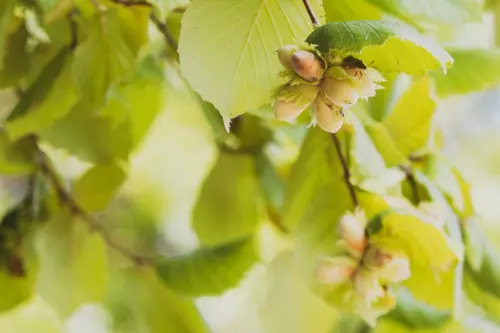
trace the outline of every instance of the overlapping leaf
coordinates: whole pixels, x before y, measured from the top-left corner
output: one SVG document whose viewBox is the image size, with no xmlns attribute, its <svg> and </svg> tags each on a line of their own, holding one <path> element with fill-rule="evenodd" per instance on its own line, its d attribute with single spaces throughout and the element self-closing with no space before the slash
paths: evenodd
<svg viewBox="0 0 500 333">
<path fill-rule="evenodd" d="M 195 0 L 190 5 L 184 15 L 179 46 L 181 68 L 183 74 L 203 99 L 212 103 L 221 113 L 226 120 L 267 103 L 271 99 L 272 90 L 282 82 L 277 75 L 282 68 L 275 53 L 280 46 L 303 40 L 313 27 L 302 2 L 297 0 L 251 0 L 238 2 Z M 321 16 L 321 9 L 316 1 L 312 1 L 317 15 Z"/>
<path fill-rule="evenodd" d="M 449 50 L 454 59 L 454 63 L 452 67 L 446 75 L 439 73 L 434 73 L 433 77 L 436 81 L 436 88 L 437 94 L 441 97 L 447 97 L 453 95 L 470 93 L 480 91 L 495 86 L 500 80 L 500 70 L 498 64 L 500 61 L 500 50 L 496 49 L 474 49 L 470 50 L 466 49 Z"/>
<path fill-rule="evenodd" d="M 318 50 L 324 53 L 332 51 L 345 55 L 353 55 L 361 60 L 366 64 L 386 73 L 403 72 L 409 74 L 421 75 L 433 70 L 441 69 L 444 71 L 453 64 L 453 59 L 445 50 L 426 37 L 420 35 L 410 28 L 394 22 L 376 20 L 370 21 L 357 20 L 344 22 L 331 22 L 318 28 L 309 35 L 306 41 L 311 44 L 317 45 Z"/>
</svg>

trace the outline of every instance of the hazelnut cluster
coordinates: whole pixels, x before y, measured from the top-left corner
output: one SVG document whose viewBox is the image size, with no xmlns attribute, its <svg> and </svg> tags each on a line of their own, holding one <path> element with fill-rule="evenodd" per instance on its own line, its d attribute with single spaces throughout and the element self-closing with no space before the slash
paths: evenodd
<svg viewBox="0 0 500 333">
<path fill-rule="evenodd" d="M 362 210 L 356 209 L 354 213 L 347 213 L 339 220 L 338 231 L 340 238 L 338 247 L 345 249 L 340 255 L 325 258 L 320 261 L 316 269 L 316 278 L 320 283 L 335 287 L 348 283 L 352 286 L 346 296 L 346 302 L 353 304 L 355 312 L 365 319 L 373 327 L 377 318 L 381 315 L 391 310 L 396 305 L 396 295 L 388 288 L 388 284 L 401 282 L 409 278 L 411 274 L 409 260 L 406 255 L 386 249 L 380 248 L 370 244 L 365 232 L 367 220 Z"/>
<path fill-rule="evenodd" d="M 343 108 L 352 106 L 360 99 L 365 99 L 375 96 L 376 90 L 382 87 L 376 83 L 385 80 L 374 68 L 368 68 L 359 60 L 351 56 L 343 57 L 330 54 L 325 58 L 313 48 L 308 46 L 286 45 L 277 50 L 278 57 L 285 70 L 281 75 L 289 78 L 288 82 L 279 88 L 275 96 L 274 110 L 277 119 L 289 122 L 293 120 L 309 107 L 311 107 L 311 125 L 318 125 L 324 130 L 331 133 L 335 133 L 341 128 L 345 121 Z"/>
</svg>

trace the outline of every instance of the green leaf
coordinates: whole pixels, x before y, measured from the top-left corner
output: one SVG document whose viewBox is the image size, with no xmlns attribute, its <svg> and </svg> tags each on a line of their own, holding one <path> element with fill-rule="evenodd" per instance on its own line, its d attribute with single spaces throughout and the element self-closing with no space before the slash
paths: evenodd
<svg viewBox="0 0 500 333">
<path fill-rule="evenodd" d="M 364 0 L 325 0 L 323 3 L 325 14 L 326 22 L 348 21 L 361 20 L 379 20 L 382 16 L 382 11 Z"/>
<path fill-rule="evenodd" d="M 71 216 L 66 212 L 61 212 L 50 220 L 40 232 L 36 241 L 36 247 L 40 262 L 40 270 L 37 283 L 38 292 L 57 312 L 61 318 L 66 318 L 82 304 L 100 302 L 103 298 L 105 293 L 108 274 L 107 269 L 107 261 L 106 246 L 99 235 L 90 231 L 88 226 L 85 222 Z"/>
<path fill-rule="evenodd" d="M 393 138 L 391 136 L 389 131 L 385 125 L 381 123 L 372 122 L 365 125 L 365 129 L 370 136 L 374 144 L 377 148 L 379 152 L 384 159 L 387 167 L 393 167 L 407 162 L 407 158 L 402 154 Z"/>
<path fill-rule="evenodd" d="M 88 212 L 104 210 L 111 200 L 116 192 L 126 179 L 127 175 L 127 172 L 124 166 L 117 162 L 106 164 L 93 166 L 82 175 L 73 186 L 72 195 L 81 208 Z"/>
<path fill-rule="evenodd" d="M 63 67 L 58 75 L 50 85 L 43 97 L 38 100 L 32 102 L 30 106 L 20 115 L 9 118 L 5 126 L 10 138 L 15 140 L 31 133 L 38 133 L 51 126 L 54 122 L 63 117 L 68 113 L 77 102 L 79 97 L 72 82 L 70 67 L 71 57 L 67 56 L 60 60 Z M 30 88 L 28 94 L 32 93 Z"/>
<path fill-rule="evenodd" d="M 352 140 L 350 153 L 354 164 L 351 169 L 352 181 L 359 188 L 376 193 L 385 194 L 387 190 L 393 188 L 401 182 L 405 176 L 403 172 L 397 168 L 391 169 L 386 168 L 385 162 L 359 119 L 353 115 L 352 120 L 354 130 L 354 134 Z"/>
<path fill-rule="evenodd" d="M 9 25 L 12 20 L 12 16 L 14 8 L 16 1 L 14 0 L 8 0 L 0 2 L 0 57 L 3 56 L 6 42 L 6 35 L 8 31 Z"/>
<path fill-rule="evenodd" d="M 31 58 L 26 48 L 26 44 L 29 36 L 26 26 L 21 24 L 16 30 L 7 36 L 5 43 L 5 50 L 4 54 L 0 53 L 0 76 L 0 88 L 2 88 L 17 85 L 19 80 L 27 74 L 31 66 Z"/>
<path fill-rule="evenodd" d="M 5 174 L 28 174 L 33 172 L 36 168 L 35 157 L 35 146 L 32 140 L 28 138 L 26 138 L 13 142 L 9 140 L 4 130 L 0 130 L 0 173 Z"/>
<path fill-rule="evenodd" d="M 112 86 L 107 93 L 106 104 L 98 112 L 101 116 L 110 120 L 112 129 L 115 129 L 127 122 L 131 138 L 131 146 L 136 147 L 144 137 L 159 111 L 163 105 L 165 92 L 163 69 L 159 62 L 151 56 L 147 56 L 139 62 L 137 70 L 127 82 L 119 82 Z"/>
<path fill-rule="evenodd" d="M 61 49 L 47 64 L 36 78 L 27 91 L 23 94 L 23 98 L 21 98 L 9 115 L 8 119 L 9 123 L 25 116 L 30 112 L 30 108 L 43 102 L 44 100 L 51 91 L 52 87 L 61 73 L 67 60 L 69 49 Z"/>
<path fill-rule="evenodd" d="M 273 89 L 283 81 L 277 75 L 282 69 L 275 51 L 283 45 L 297 42 L 304 39 L 313 26 L 301 1 L 279 0 L 253 0 L 229 3 L 222 0 L 195 0 L 188 7 L 183 17 L 179 47 L 180 61 L 183 75 L 204 100 L 211 102 L 223 116 L 226 122 L 231 118 L 256 108 L 270 101 Z M 317 1 L 312 1 L 316 15 L 323 16 Z"/>
<path fill-rule="evenodd" d="M 259 195 L 253 156 L 242 154 L 234 154 L 220 151 L 214 166 L 210 171 L 201 188 L 192 215 L 192 225 L 201 243 L 205 245 L 217 245 L 233 241 L 253 234 L 258 227 L 259 217 L 257 202 Z"/>
<path fill-rule="evenodd" d="M 76 49 L 72 66 L 73 77 L 80 93 L 94 106 L 103 104 L 106 92 L 111 84 L 124 78 L 135 70 L 135 59 L 140 47 L 147 39 L 147 33 L 149 9 L 142 6 L 131 6 L 127 7 L 121 6 L 102 12 L 96 13 L 87 24 L 85 28 L 89 35 Z"/>
<path fill-rule="evenodd" d="M 432 73 L 436 83 L 436 89 L 438 96 L 443 97 L 459 94 L 465 94 L 485 90 L 496 85 L 500 82 L 500 70 L 497 65 L 500 60 L 500 49 L 474 49 L 462 50 L 458 49 L 449 51 L 454 60 L 454 64 L 445 76 L 443 73 Z"/>
<path fill-rule="evenodd" d="M 397 303 L 395 309 L 388 314 L 387 317 L 388 318 L 398 321 L 413 329 L 435 329 L 443 327 L 448 322 L 451 320 L 451 312 L 449 311 L 437 309 L 423 302 L 417 301 L 407 289 L 401 289 L 397 295 Z"/>
<path fill-rule="evenodd" d="M 283 332 L 292 333 L 315 332 L 327 332 L 332 326 L 338 316 L 337 311 L 328 305 L 310 290 L 298 274 L 295 265 L 293 252 L 283 252 L 273 259 L 267 267 L 267 279 L 268 283 L 266 296 L 259 312 L 263 327 L 263 333 L 270 333 Z"/>
<path fill-rule="evenodd" d="M 392 213 L 385 216 L 382 221 L 382 229 L 371 236 L 372 243 L 387 248 L 397 250 L 403 250 L 415 262 L 435 268 L 443 267 L 455 262 L 459 259 L 445 233 L 430 222 L 423 219 L 423 217 L 416 216 L 409 213 Z"/>
<path fill-rule="evenodd" d="M 310 128 L 303 142 L 298 160 L 294 163 L 291 174 L 286 185 L 285 197 L 282 214 L 284 224 L 290 229 L 295 228 L 304 217 L 312 204 L 316 204 L 315 199 L 319 191 L 323 191 L 327 187 L 333 191 L 329 196 L 319 199 L 323 201 L 331 198 L 335 198 L 335 202 L 341 201 L 342 203 L 350 201 L 347 189 L 342 182 L 343 173 L 330 134 L 318 128 Z M 334 210 L 343 207 L 340 203 L 332 206 L 331 201 L 324 204 Z M 315 226 L 321 229 L 321 223 L 310 224 L 311 227 Z M 329 215 L 325 211 L 324 218 Z M 334 219 L 336 215 L 331 217 Z"/>
<path fill-rule="evenodd" d="M 437 3 L 432 0 L 422 0 L 418 1 L 408 0 L 364 0 L 390 14 L 394 15 L 409 22 L 414 22 L 446 24 L 462 24 L 466 21 L 471 20 L 480 20 L 482 12 L 481 2 L 474 0 L 442 0 Z"/>
<path fill-rule="evenodd" d="M 467 220 L 464 225 L 467 248 L 466 249 L 466 256 L 467 260 L 466 265 L 466 274 L 473 279 L 479 288 L 488 293 L 500 298 L 500 259 L 495 249 L 481 230 L 475 223 L 473 220 Z"/>
<path fill-rule="evenodd" d="M 190 254 L 170 258 L 163 260 L 156 264 L 156 268 L 159 276 L 167 285 L 171 289 L 183 294 L 194 297 L 201 296 L 213 296 L 222 294 L 226 290 L 236 287 L 250 268 L 258 259 L 253 238 L 240 240 L 236 242 L 209 248 L 202 248 Z"/>
<path fill-rule="evenodd" d="M 115 332 L 126 333 L 135 333 L 139 332 L 150 333 L 164 332 L 187 333 L 206 333 L 210 332 L 195 306 L 191 301 L 178 295 L 166 287 L 150 269 L 126 269 L 128 270 L 113 271 L 111 276 L 105 303 L 108 310 L 112 316 Z"/>
<path fill-rule="evenodd" d="M 386 21 L 359 21 L 331 22 L 318 28 L 310 34 L 306 41 L 311 44 L 317 45 L 319 52 L 326 53 L 333 51 L 345 55 L 352 55 L 361 60 L 366 64 L 383 72 L 389 73 L 402 72 L 415 75 L 423 75 L 429 71 L 441 68 L 445 71 L 453 62 L 453 58 L 437 44 L 409 28 L 397 23 Z"/>
<path fill-rule="evenodd" d="M 391 113 L 384 121 L 384 123 L 401 153 L 407 156 L 425 146 L 428 141 L 431 129 L 432 121 L 436 107 L 436 103 L 430 95 L 431 81 L 427 76 L 413 83 L 413 84 L 400 98 L 396 103 Z"/>
<path fill-rule="evenodd" d="M 37 275 L 38 265 L 32 253 L 27 253 L 21 257 L 23 268 L 23 274 L 19 276 L 14 274 L 5 267 L 0 267 L 0 292 L 2 296 L 0 299 L 0 314 L 11 310 L 21 305 L 29 300 L 33 295 L 35 291 L 36 273 Z M 2 252 L 1 265 L 5 265 L 5 258 Z"/>
<path fill-rule="evenodd" d="M 98 164 L 105 164 L 120 159 L 127 160 L 132 146 L 129 123 L 125 122 L 117 126 L 113 126 L 113 120 L 94 114 L 92 106 L 86 101 L 82 99 L 75 106 L 66 116 L 58 120 L 49 128 L 41 132 L 40 137 L 48 142 L 55 147 L 66 150 L 75 156 L 83 160 Z"/>
<path fill-rule="evenodd" d="M 262 152 L 256 156 L 256 170 L 258 179 L 262 193 L 267 205 L 267 209 L 269 217 L 277 227 L 282 229 L 280 230 L 286 232 L 289 230 L 284 226 L 282 224 L 280 213 L 283 207 L 284 201 L 286 183 L 282 176 L 278 172 L 275 165 L 273 163 L 265 153 Z"/>
</svg>

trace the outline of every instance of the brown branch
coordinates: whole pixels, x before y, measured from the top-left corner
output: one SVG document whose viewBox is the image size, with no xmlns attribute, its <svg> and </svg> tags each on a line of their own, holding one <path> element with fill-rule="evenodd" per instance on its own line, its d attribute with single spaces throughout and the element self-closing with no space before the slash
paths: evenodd
<svg viewBox="0 0 500 333">
<path fill-rule="evenodd" d="M 146 1 L 142 0 L 135 1 L 121 0 L 112 0 L 112 2 L 125 6 L 139 6 L 152 7 L 152 4 Z"/>
<path fill-rule="evenodd" d="M 331 137 L 333 142 L 339 159 L 341 163 L 343 169 L 344 181 L 346 185 L 348 188 L 352 201 L 355 207 L 357 207 L 359 203 L 356 194 L 354 186 L 351 182 L 351 177 L 348 164 L 346 159 L 342 152 L 341 145 L 336 135 L 331 133 Z"/>
<path fill-rule="evenodd" d="M 320 25 L 319 21 L 314 12 L 309 2 L 309 0 L 303 0 L 303 3 L 307 11 L 312 23 L 314 27 L 316 27 Z"/>
<path fill-rule="evenodd" d="M 397 166 L 404 172 L 412 190 L 413 200 L 417 205 L 421 200 L 418 189 L 418 185 L 413 173 L 413 172 L 409 166 L 401 164 L 401 165 Z"/>
<path fill-rule="evenodd" d="M 138 266 L 150 265 L 151 264 L 149 260 L 114 242 L 108 232 L 96 218 L 90 215 L 82 208 L 79 205 L 71 195 L 64 187 L 57 174 L 53 169 L 49 157 L 37 145 L 38 155 L 38 164 L 43 175 L 53 188 L 56 193 L 57 198 L 61 206 L 68 208 L 73 216 L 77 217 L 86 223 L 92 231 L 97 232 L 102 238 L 109 248 L 114 250 Z"/>
<path fill-rule="evenodd" d="M 156 27 L 161 34 L 163 35 L 166 42 L 168 46 L 172 48 L 173 50 L 177 50 L 178 45 L 168 30 L 167 24 L 163 22 L 153 13 L 150 14 L 150 19 Z"/>
</svg>

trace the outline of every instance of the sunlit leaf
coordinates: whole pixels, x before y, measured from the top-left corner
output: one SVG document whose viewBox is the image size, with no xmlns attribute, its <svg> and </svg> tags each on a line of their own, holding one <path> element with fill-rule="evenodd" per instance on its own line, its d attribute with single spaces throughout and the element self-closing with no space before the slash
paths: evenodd
<svg viewBox="0 0 500 333">
<path fill-rule="evenodd" d="M 497 65 L 500 60 L 500 50 L 496 49 L 488 49 L 462 50 L 458 49 L 449 51 L 451 55 L 454 59 L 454 63 L 452 67 L 446 75 L 439 73 L 434 73 L 433 77 L 436 81 L 436 88 L 437 94 L 441 97 L 446 97 L 457 94 L 465 94 L 480 91 L 494 86 L 500 82 L 500 70 Z"/>
<path fill-rule="evenodd" d="M 77 180 L 73 186 L 72 193 L 73 197 L 82 209 L 83 208 L 87 212 L 103 210 L 111 200 L 116 191 L 123 183 L 127 177 L 125 166 L 116 163 L 97 165 L 89 169 L 82 177 Z"/>
<path fill-rule="evenodd" d="M 384 159 L 386 163 L 387 167 L 392 167 L 396 166 L 400 164 L 405 164 L 407 158 L 402 154 L 387 128 L 384 124 L 372 122 L 373 123 L 366 124 L 365 128 L 379 152 Z"/>
<path fill-rule="evenodd" d="M 384 122 L 390 134 L 400 151 L 406 156 L 419 149 L 425 146 L 429 138 L 431 128 L 431 124 L 436 107 L 436 103 L 431 96 L 431 81 L 427 76 L 415 82 L 407 91 L 405 91 L 395 105 L 393 110 Z"/>
<path fill-rule="evenodd" d="M 453 62 L 452 57 L 437 44 L 407 27 L 388 21 L 360 21 L 332 22 L 318 28 L 310 34 L 306 41 L 311 44 L 317 45 L 318 50 L 324 53 L 332 51 L 346 55 L 352 55 L 380 71 L 389 73 L 402 72 L 409 74 L 421 75 L 429 71 L 441 68 L 445 71 Z"/>
<path fill-rule="evenodd" d="M 282 82 L 277 75 L 282 68 L 275 51 L 283 45 L 297 42 L 304 39 L 313 27 L 301 0 L 253 0 L 238 2 L 195 0 L 190 4 L 183 17 L 179 49 L 182 72 L 194 89 L 206 100 L 212 103 L 221 113 L 225 119 L 235 117 L 270 101 L 272 90 Z M 317 14 L 322 17 L 317 1 L 312 1 Z"/>
<path fill-rule="evenodd" d="M 236 287 L 245 274 L 249 269 L 258 259 L 254 242 L 251 238 L 211 248 L 202 248 L 190 254 L 165 259 L 159 262 L 156 267 L 159 276 L 167 285 L 171 289 L 189 296 L 210 296 L 219 295 L 229 289 Z"/>
<path fill-rule="evenodd" d="M 112 272 L 105 303 L 111 314 L 114 329 L 118 332 L 127 333 L 147 332 L 149 333 L 164 332 L 187 333 L 206 333 L 210 332 L 191 300 L 185 299 L 166 287 L 150 269 L 127 269 Z"/>
<path fill-rule="evenodd" d="M 106 246 L 99 235 L 90 231 L 88 226 L 85 222 L 70 216 L 67 212 L 62 212 L 58 215 L 53 217 L 38 235 L 36 247 L 40 262 L 40 270 L 37 283 L 38 292 L 57 312 L 61 318 L 67 317 L 82 304 L 100 302 L 104 297 L 107 280 L 107 263 Z"/>
<path fill-rule="evenodd" d="M 195 231 L 202 244 L 209 245 L 217 245 L 233 241 L 251 235 L 257 229 L 259 220 L 258 213 L 258 190 L 253 157 L 248 155 L 227 153 L 221 151 L 214 166 L 210 171 L 201 188 L 192 215 L 192 224 Z"/>
<path fill-rule="evenodd" d="M 103 103 L 107 89 L 114 82 L 124 78 L 134 70 L 135 58 L 140 47 L 147 39 L 147 17 L 149 9 L 143 6 L 133 6 L 127 7 L 123 6 L 111 9 L 103 13 L 97 13 L 87 24 L 88 36 L 76 49 L 72 66 L 72 71 L 75 82 L 81 94 L 93 105 L 99 105 Z"/>
<path fill-rule="evenodd" d="M 449 244 L 449 240 L 444 232 L 430 222 L 426 221 L 421 218 L 410 214 L 392 213 L 384 217 L 382 221 L 382 227 L 379 232 L 373 235 L 371 239 L 373 243 L 382 246 L 397 250 L 402 250 L 406 252 L 411 259 L 424 265 L 436 268 L 445 267 L 457 261 L 457 255 Z"/>
<path fill-rule="evenodd" d="M 338 315 L 335 309 L 329 306 L 320 298 L 313 293 L 304 283 L 296 271 L 293 252 L 284 252 L 276 257 L 267 267 L 267 274 L 268 280 L 267 291 L 264 302 L 260 310 L 260 317 L 262 321 L 263 329 L 263 333 L 274 333 L 278 332 L 297 333 L 307 332 L 311 331 L 325 333 L 329 331 L 334 323 Z"/>
<path fill-rule="evenodd" d="M 12 14 L 16 1 L 14 0 L 7 0 L 0 3 L 0 56 L 3 56 L 4 52 L 4 49 L 6 41 L 6 36 L 8 29 L 10 23 L 12 19 Z"/>
</svg>

